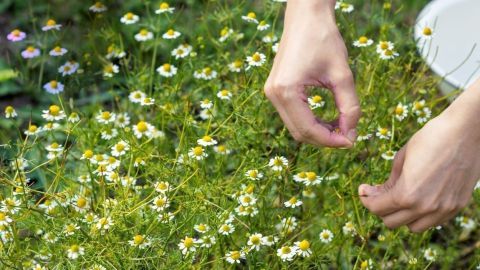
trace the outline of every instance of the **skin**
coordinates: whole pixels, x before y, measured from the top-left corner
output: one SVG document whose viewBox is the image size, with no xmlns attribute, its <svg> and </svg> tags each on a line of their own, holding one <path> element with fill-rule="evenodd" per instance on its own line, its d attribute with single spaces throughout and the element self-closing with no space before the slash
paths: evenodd
<svg viewBox="0 0 480 270">
<path fill-rule="evenodd" d="M 275 107 L 294 139 L 301 142 L 331 147 L 352 147 L 356 137 L 355 129 L 360 117 L 360 108 L 355 89 L 352 73 L 348 65 L 348 54 L 343 40 L 336 26 L 334 14 L 335 1 L 325 0 L 289 0 L 287 6 L 284 31 L 270 75 L 265 85 L 265 93 Z M 480 175 L 480 79 L 469 88 L 440 115 L 429 122 L 411 138 L 407 144 L 396 154 L 390 176 L 384 184 L 374 186 L 363 184 L 359 186 L 360 199 L 364 206 L 382 219 L 386 226 L 393 229 L 405 225 L 413 232 L 422 232 L 434 226 L 441 225 L 453 217 L 469 203 L 476 183 Z M 330 89 L 335 97 L 337 108 L 340 114 L 339 119 L 329 124 L 315 117 L 308 106 L 305 90 L 307 86 L 318 86 Z"/>
</svg>

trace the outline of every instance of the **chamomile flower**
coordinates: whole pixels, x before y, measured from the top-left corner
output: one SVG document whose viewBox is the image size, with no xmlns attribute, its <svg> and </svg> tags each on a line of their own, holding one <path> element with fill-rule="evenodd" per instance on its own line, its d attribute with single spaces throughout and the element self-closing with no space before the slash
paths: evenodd
<svg viewBox="0 0 480 270">
<path fill-rule="evenodd" d="M 370 259 L 366 260 L 365 260 L 360 263 L 360 269 L 365 270 L 369 270 L 374 269 L 373 261 Z"/>
<path fill-rule="evenodd" d="M 153 33 L 149 31 L 146 29 L 141 29 L 139 33 L 138 33 L 134 36 L 135 40 L 139 41 L 140 42 L 144 42 L 153 39 Z"/>
<path fill-rule="evenodd" d="M 63 75 L 61 76 L 71 75 L 75 73 L 78 69 L 79 68 L 79 64 L 77 62 L 73 61 L 67 61 L 65 64 L 59 67 L 58 72 Z"/>
<path fill-rule="evenodd" d="M 399 56 L 400 55 L 396 52 L 392 50 L 387 50 L 389 49 L 382 51 L 380 54 L 380 58 L 383 60 L 390 60 L 395 58 Z"/>
<path fill-rule="evenodd" d="M 210 67 L 206 67 L 200 70 L 196 70 L 194 73 L 194 76 L 196 79 L 211 80 L 217 77 L 217 72 L 211 68 Z"/>
<path fill-rule="evenodd" d="M 357 137 L 357 141 L 365 141 L 370 140 L 373 136 L 372 134 L 368 133 L 366 134 L 359 134 Z"/>
<path fill-rule="evenodd" d="M 459 216 L 455 218 L 456 222 L 464 229 L 468 231 L 471 231 L 476 228 L 476 224 L 474 220 L 471 218 L 464 216 Z"/>
<path fill-rule="evenodd" d="M 97 13 L 101 13 L 106 11 L 107 9 L 107 8 L 104 4 L 100 2 L 96 2 L 95 4 L 89 7 L 89 10 L 92 12 Z"/>
<path fill-rule="evenodd" d="M 174 29 L 170 29 L 161 36 L 165 39 L 174 39 L 178 38 L 181 34 L 180 32 L 176 31 Z"/>
<path fill-rule="evenodd" d="M 57 30 L 61 30 L 59 29 L 63 26 L 62 25 L 57 23 L 55 20 L 51 19 L 50 18 L 42 28 L 42 31 Z"/>
<path fill-rule="evenodd" d="M 160 2 L 159 8 L 156 10 L 155 11 L 156 14 L 171 13 L 173 13 L 175 9 L 174 7 L 170 7 L 170 5 L 166 2 L 162 2 L 161 4 Z"/>
<path fill-rule="evenodd" d="M 232 94 L 229 90 L 223 89 L 218 92 L 217 93 L 217 97 L 222 100 L 230 100 L 232 96 Z"/>
<path fill-rule="evenodd" d="M 314 95 L 316 96 L 309 97 L 308 100 L 309 105 L 312 110 L 314 109 L 321 108 L 325 105 L 325 101 L 323 100 L 322 96 L 318 95 Z"/>
<path fill-rule="evenodd" d="M 427 122 L 431 117 L 431 110 L 427 107 L 426 107 L 421 110 L 417 110 L 416 109 L 415 114 L 417 117 L 417 121 L 419 124 L 423 124 Z"/>
<path fill-rule="evenodd" d="M 40 56 L 40 51 L 39 49 L 32 46 L 28 46 L 26 49 L 21 52 L 21 56 L 26 59 L 29 59 L 34 58 Z"/>
<path fill-rule="evenodd" d="M 129 25 L 130 24 L 134 24 L 138 22 L 139 20 L 139 16 L 131 12 L 127 12 L 124 16 L 121 17 L 120 21 L 125 24 Z"/>
<path fill-rule="evenodd" d="M 226 253 L 225 258 L 226 261 L 231 264 L 239 264 L 242 259 L 245 259 L 245 254 L 244 252 L 235 250 L 236 251 L 228 251 L 230 252 Z"/>
<path fill-rule="evenodd" d="M 249 12 L 247 15 L 241 16 L 242 20 L 246 21 L 246 22 L 258 24 L 258 22 L 256 14 L 253 12 Z"/>
<path fill-rule="evenodd" d="M 144 249 L 151 245 L 151 238 L 144 235 L 138 234 L 134 236 L 133 239 L 128 241 L 131 246 L 136 247 L 140 249 Z"/>
<path fill-rule="evenodd" d="M 381 157 L 386 160 L 393 160 L 395 158 L 396 152 L 397 151 L 388 150 L 382 154 Z"/>
<path fill-rule="evenodd" d="M 301 256 L 302 257 L 310 257 L 312 253 L 311 249 L 310 248 L 311 245 L 309 241 L 307 240 L 303 240 L 294 243 L 295 246 L 297 251 L 297 255 Z"/>
<path fill-rule="evenodd" d="M 320 237 L 320 241 L 327 244 L 331 242 L 332 241 L 334 236 L 332 232 L 330 230 L 326 229 L 323 229 L 319 236 Z"/>
<path fill-rule="evenodd" d="M 12 223 L 13 221 L 7 214 L 6 212 L 0 211 L 0 226 L 5 226 L 5 227 L 9 225 L 9 223 Z"/>
<path fill-rule="evenodd" d="M 119 66 L 115 64 L 111 63 L 109 63 L 103 67 L 103 76 L 109 78 L 113 77 L 113 75 L 119 73 Z"/>
<path fill-rule="evenodd" d="M 85 197 L 78 195 L 74 196 L 71 201 L 73 207 L 77 212 L 84 213 L 89 207 L 89 201 Z"/>
<path fill-rule="evenodd" d="M 367 47 L 372 45 L 373 44 L 373 40 L 366 37 L 366 36 L 362 36 L 353 42 L 353 46 L 358 47 Z"/>
<path fill-rule="evenodd" d="M 270 43 L 276 43 L 274 42 L 278 41 L 278 37 L 273 33 L 270 33 L 266 35 L 262 38 L 262 42 L 267 43 L 267 44 Z"/>
<path fill-rule="evenodd" d="M 257 200 L 252 194 L 243 194 L 238 197 L 238 202 L 243 206 L 252 206 L 256 204 Z"/>
<path fill-rule="evenodd" d="M 70 236 L 75 234 L 76 231 L 80 229 L 80 228 L 81 227 L 74 223 L 69 223 L 71 224 L 68 224 L 64 227 L 63 232 L 66 236 Z"/>
<path fill-rule="evenodd" d="M 234 30 L 228 27 L 224 27 L 220 32 L 219 42 L 220 40 L 220 42 L 224 42 L 233 34 Z"/>
<path fill-rule="evenodd" d="M 288 201 L 284 202 L 284 206 L 288 208 L 292 208 L 292 209 L 302 205 L 304 203 L 300 200 L 299 200 L 294 196 L 295 197 L 291 197 Z"/>
<path fill-rule="evenodd" d="M 198 232 L 203 234 L 204 233 L 208 232 L 210 229 L 210 228 L 207 224 L 202 223 L 194 225 L 194 230 Z"/>
<path fill-rule="evenodd" d="M 122 140 L 111 147 L 111 152 L 112 156 L 117 157 L 121 156 L 126 154 L 126 153 L 130 148 L 129 144 L 126 142 Z"/>
<path fill-rule="evenodd" d="M 31 136 L 36 135 L 42 131 L 42 130 L 35 125 L 33 124 L 29 124 L 28 128 L 24 131 L 24 134 L 28 136 Z"/>
<path fill-rule="evenodd" d="M 152 137 L 155 128 L 150 124 L 144 121 L 140 121 L 135 125 L 134 124 L 133 129 L 135 136 L 139 139 L 141 139 L 143 137 Z"/>
<path fill-rule="evenodd" d="M 285 157 L 281 156 L 275 156 L 275 157 L 270 159 L 268 166 L 270 166 L 273 171 L 281 171 L 288 167 L 288 161 Z"/>
<path fill-rule="evenodd" d="M 203 109 L 211 109 L 213 107 L 213 103 L 212 101 L 208 99 L 205 99 L 200 102 L 200 107 Z"/>
<path fill-rule="evenodd" d="M 263 173 L 260 172 L 256 169 L 252 169 L 245 172 L 245 176 L 251 180 L 259 180 L 263 178 Z"/>
<path fill-rule="evenodd" d="M 422 38 L 425 40 L 429 40 L 432 39 L 433 35 L 434 37 L 434 32 L 432 28 L 428 26 L 426 26 L 421 29 Z"/>
<path fill-rule="evenodd" d="M 188 151 L 188 156 L 191 158 L 198 160 L 202 160 L 209 156 L 208 155 L 202 146 L 197 146 L 192 148 L 191 148 L 189 152 Z"/>
<path fill-rule="evenodd" d="M 83 256 L 84 254 L 84 249 L 83 247 L 76 244 L 74 244 L 70 246 L 67 251 L 67 257 L 70 259 L 74 260 L 78 258 L 79 256 Z"/>
<path fill-rule="evenodd" d="M 388 41 L 381 41 L 377 44 L 376 51 L 379 55 L 380 54 L 385 51 L 388 50 L 393 51 L 395 47 L 393 42 Z"/>
<path fill-rule="evenodd" d="M 272 51 L 275 53 L 277 53 L 279 48 L 279 43 L 278 42 L 272 45 Z"/>
<path fill-rule="evenodd" d="M 262 244 L 266 246 L 272 246 L 279 241 L 279 238 L 275 236 L 271 235 L 267 236 L 262 237 Z"/>
<path fill-rule="evenodd" d="M 157 192 L 164 194 L 170 190 L 170 184 L 168 182 L 163 181 L 155 183 L 154 187 Z"/>
<path fill-rule="evenodd" d="M 243 66 L 243 62 L 239 60 L 237 60 L 233 62 L 228 65 L 229 70 L 232 72 L 238 73 L 241 72 Z"/>
<path fill-rule="evenodd" d="M 178 246 L 180 250 L 184 256 L 188 255 L 190 253 L 195 252 L 198 244 L 198 240 L 197 239 L 186 236 L 184 239 L 182 239 L 178 245 Z"/>
<path fill-rule="evenodd" d="M 64 85 L 61 83 L 55 80 L 52 80 L 44 85 L 43 87 L 48 93 L 53 94 L 57 94 L 64 91 Z"/>
<path fill-rule="evenodd" d="M 141 103 L 144 98 L 146 98 L 146 94 L 143 92 L 139 90 L 136 90 L 132 92 L 128 95 L 129 99 L 132 103 Z"/>
<path fill-rule="evenodd" d="M 58 144 L 59 143 L 54 142 L 52 143 L 51 144 L 46 146 L 45 149 L 49 152 L 62 152 L 63 150 L 63 146 Z"/>
<path fill-rule="evenodd" d="M 7 39 L 13 42 L 18 42 L 24 40 L 26 37 L 27 36 L 25 32 L 18 30 L 20 29 L 16 29 L 12 31 L 7 35 Z"/>
<path fill-rule="evenodd" d="M 96 118 L 97 122 L 102 124 L 106 124 L 113 123 L 115 120 L 116 114 L 109 111 L 101 111 L 97 114 Z"/>
<path fill-rule="evenodd" d="M 342 231 L 344 235 L 348 235 L 353 236 L 356 234 L 356 230 L 354 225 L 353 223 L 349 221 L 350 222 L 346 222 L 342 228 Z"/>
<path fill-rule="evenodd" d="M 223 235 L 227 235 L 232 234 L 235 230 L 235 228 L 233 224 L 229 223 L 225 223 L 219 227 L 218 232 L 219 233 Z"/>
<path fill-rule="evenodd" d="M 181 59 L 187 57 L 190 53 L 192 49 L 193 48 L 189 45 L 181 45 L 179 46 L 173 50 L 172 49 L 171 55 L 175 57 L 176 60 Z"/>
<path fill-rule="evenodd" d="M 59 46 L 54 47 L 51 51 L 50 49 L 49 55 L 54 56 L 62 56 L 68 52 L 68 50 Z"/>
<path fill-rule="evenodd" d="M 197 143 L 202 146 L 209 146 L 216 145 L 217 143 L 217 141 L 210 136 L 206 135 L 201 138 L 197 140 Z"/>
<path fill-rule="evenodd" d="M 257 52 L 255 52 L 252 56 L 248 56 L 246 60 L 249 66 L 252 66 L 257 67 L 261 66 L 265 63 L 266 59 L 266 57 L 264 54 Z"/>
<path fill-rule="evenodd" d="M 48 121 L 56 121 L 64 119 L 66 116 L 64 112 L 59 106 L 55 105 L 51 105 L 48 110 L 43 110 L 42 113 L 43 111 L 42 117 Z"/>
<path fill-rule="evenodd" d="M 14 118 L 18 116 L 17 112 L 16 111 L 13 106 L 6 106 L 5 109 L 5 116 L 7 119 L 10 118 Z"/>
<path fill-rule="evenodd" d="M 295 246 L 290 246 L 284 245 L 286 246 L 283 246 L 277 250 L 277 256 L 281 258 L 282 261 L 292 261 L 297 254 L 297 247 Z"/>
<path fill-rule="evenodd" d="M 259 251 L 262 245 L 263 245 L 262 238 L 263 240 L 263 235 L 259 233 L 252 233 L 248 238 L 247 246 L 248 245 L 253 251 L 253 249 Z"/>
<path fill-rule="evenodd" d="M 140 103 L 142 106 L 150 106 L 154 104 L 155 104 L 155 99 L 149 97 L 145 97 Z"/>
<path fill-rule="evenodd" d="M 437 251 L 431 248 L 426 248 L 424 252 L 424 256 L 425 260 L 432 262 L 436 260 L 437 255 Z"/>
<path fill-rule="evenodd" d="M 408 106 L 405 105 L 401 103 L 397 103 L 399 104 L 395 107 L 394 114 L 395 112 L 395 118 L 399 121 L 403 121 L 408 115 Z"/>
<path fill-rule="evenodd" d="M 164 210 L 169 207 L 170 203 L 167 197 L 163 195 L 159 195 L 153 199 L 152 204 L 150 207 L 154 210 L 158 212 L 160 212 Z"/>
<path fill-rule="evenodd" d="M 262 20 L 262 22 L 261 20 L 257 26 L 257 30 L 262 31 L 268 30 L 270 27 L 270 26 L 266 21 Z"/>
<path fill-rule="evenodd" d="M 382 127 L 378 127 L 376 134 L 376 135 L 378 138 L 387 140 L 391 138 L 391 131 L 387 128 Z"/>
<path fill-rule="evenodd" d="M 116 126 L 123 128 L 127 127 L 130 123 L 130 118 L 128 114 L 129 113 L 121 113 L 117 115 L 115 123 Z"/>
<path fill-rule="evenodd" d="M 341 1 L 337 1 L 335 5 L 335 10 L 341 9 L 340 10 L 341 12 L 348 13 L 352 13 L 350 12 L 354 11 L 354 6 L 345 2 Z"/>
<path fill-rule="evenodd" d="M 177 72 L 177 68 L 173 65 L 166 63 L 156 69 L 156 70 L 161 76 L 166 77 L 173 77 Z"/>
</svg>

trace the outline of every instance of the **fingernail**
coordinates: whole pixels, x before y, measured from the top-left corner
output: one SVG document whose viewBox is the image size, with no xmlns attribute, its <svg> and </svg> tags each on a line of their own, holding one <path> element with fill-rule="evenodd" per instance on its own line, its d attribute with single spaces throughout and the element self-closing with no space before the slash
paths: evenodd
<svg viewBox="0 0 480 270">
<path fill-rule="evenodd" d="M 376 187 L 368 185 L 369 184 L 363 184 L 359 186 L 359 195 L 362 196 L 371 196 L 376 194 L 378 189 Z"/>
<path fill-rule="evenodd" d="M 352 129 L 348 131 L 346 136 L 352 143 L 356 143 L 355 142 L 357 138 L 357 133 L 355 129 Z"/>
</svg>

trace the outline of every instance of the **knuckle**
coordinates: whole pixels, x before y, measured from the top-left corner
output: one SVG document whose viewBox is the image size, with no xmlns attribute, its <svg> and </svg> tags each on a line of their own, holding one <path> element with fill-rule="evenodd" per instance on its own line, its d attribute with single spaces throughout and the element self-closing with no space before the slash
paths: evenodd
<svg viewBox="0 0 480 270">
<path fill-rule="evenodd" d="M 416 203 L 416 199 L 415 195 L 411 194 L 413 195 L 401 195 L 393 196 L 392 200 L 393 200 L 395 204 L 399 205 L 400 207 L 409 208 L 415 204 Z"/>
</svg>

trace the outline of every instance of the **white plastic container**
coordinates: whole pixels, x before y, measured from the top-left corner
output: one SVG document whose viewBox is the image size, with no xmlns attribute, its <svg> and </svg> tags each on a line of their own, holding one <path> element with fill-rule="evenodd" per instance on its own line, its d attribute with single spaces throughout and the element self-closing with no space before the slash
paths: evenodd
<svg viewBox="0 0 480 270">
<path fill-rule="evenodd" d="M 439 86 L 444 94 L 448 94 L 457 89 L 465 89 L 477 79 L 480 77 L 480 0 L 434 0 L 427 5 L 421 12 L 417 19 L 414 34 L 417 44 L 418 51 L 435 74 L 444 79 Z M 429 39 L 422 34 L 425 27 L 430 27 L 433 31 L 433 36 Z"/>
</svg>

